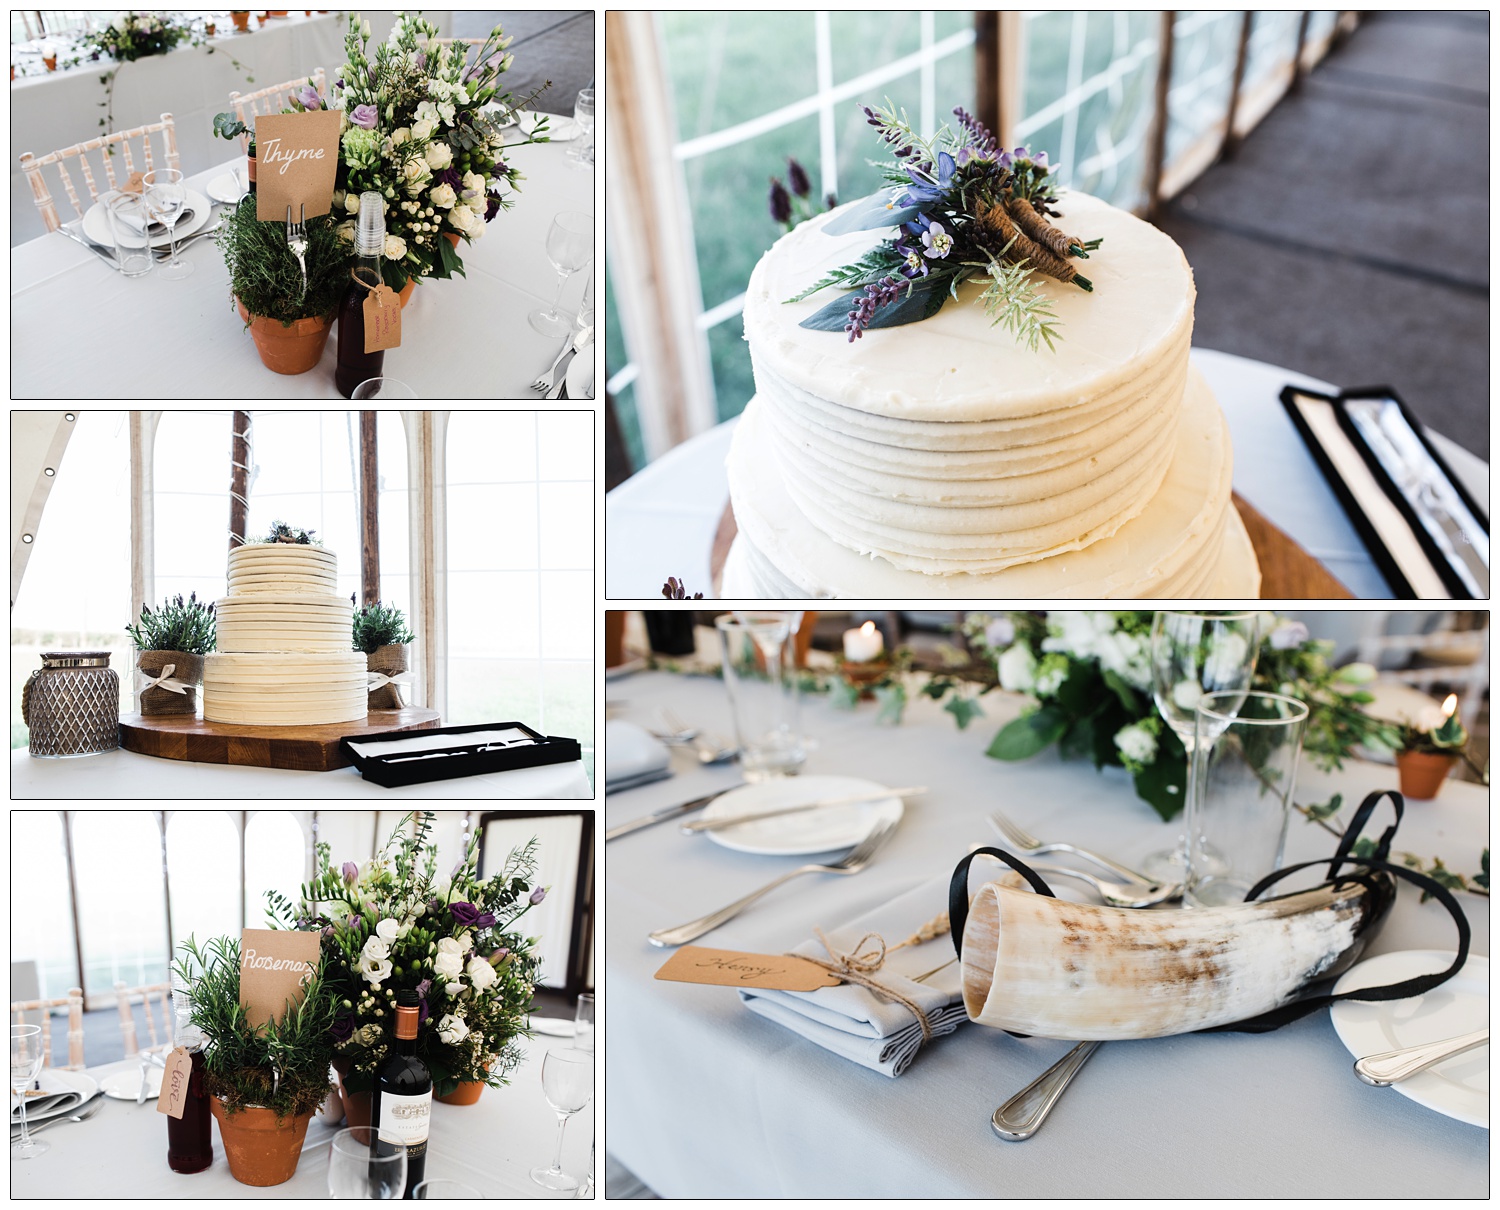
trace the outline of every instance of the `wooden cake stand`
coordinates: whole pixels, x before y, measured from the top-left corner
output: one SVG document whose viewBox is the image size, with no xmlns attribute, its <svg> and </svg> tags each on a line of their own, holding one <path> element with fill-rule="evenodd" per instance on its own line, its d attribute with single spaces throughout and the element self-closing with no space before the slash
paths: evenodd
<svg viewBox="0 0 1500 1210">
<path fill-rule="evenodd" d="M 1351 599 L 1353 594 L 1292 538 L 1270 522 L 1236 493 L 1233 502 L 1245 526 L 1259 563 L 1261 575 L 1261 599 Z M 713 596 L 722 596 L 721 587 L 723 567 L 737 530 L 731 505 L 726 505 L 714 538 L 711 554 Z"/>
<path fill-rule="evenodd" d="M 149 756 L 204 763 L 254 766 L 307 771 L 325 771 L 348 766 L 352 763 L 340 750 L 340 739 L 391 731 L 410 731 L 437 728 L 441 723 L 439 712 L 429 709 L 407 708 L 396 710 L 371 710 L 363 721 L 307 726 L 261 727 L 209 722 L 197 716 L 128 714 L 120 719 L 121 748 Z"/>
</svg>

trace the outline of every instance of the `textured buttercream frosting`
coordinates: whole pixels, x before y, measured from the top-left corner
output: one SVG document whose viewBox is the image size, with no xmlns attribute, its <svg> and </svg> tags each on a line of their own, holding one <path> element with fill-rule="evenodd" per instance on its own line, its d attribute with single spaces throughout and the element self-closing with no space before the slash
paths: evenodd
<svg viewBox="0 0 1500 1210">
<path fill-rule="evenodd" d="M 217 653 L 206 656 L 203 701 L 203 716 L 208 721 L 269 726 L 309 725 L 364 720 L 368 701 L 366 658 L 363 653 L 348 651 L 340 653 Z"/>
</svg>

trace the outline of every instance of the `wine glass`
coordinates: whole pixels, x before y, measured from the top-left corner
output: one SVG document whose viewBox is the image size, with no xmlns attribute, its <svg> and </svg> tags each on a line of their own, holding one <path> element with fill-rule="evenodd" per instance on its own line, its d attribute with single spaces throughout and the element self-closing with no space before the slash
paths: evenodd
<svg viewBox="0 0 1500 1210">
<path fill-rule="evenodd" d="M 26 1093 L 43 1065 L 44 1053 L 40 1026 L 24 1025 L 11 1025 L 11 1089 L 19 1099 L 21 1116 L 21 1136 L 11 1146 L 12 1160 L 33 1158 L 49 1151 L 49 1143 L 34 1141 L 29 1134 L 26 1113 Z"/>
<path fill-rule="evenodd" d="M 574 119 L 582 129 L 582 137 L 568 152 L 569 158 L 583 165 L 592 165 L 594 161 L 593 133 L 595 122 L 595 89 L 587 88 L 579 91 L 575 102 Z"/>
<path fill-rule="evenodd" d="M 1200 762 L 1224 728 L 1197 729 L 1196 706 L 1205 693 L 1218 692 L 1217 710 L 1232 721 L 1251 686 L 1260 640 L 1260 614 L 1256 612 L 1190 611 L 1158 611 L 1152 621 L 1151 650 L 1153 697 L 1159 713 L 1181 740 L 1187 755 L 1185 819 L 1192 820 L 1199 778 Z M 1188 866 L 1188 838 L 1184 830 L 1171 849 L 1151 854 L 1142 863 L 1143 871 L 1162 882 L 1182 882 Z"/>
<path fill-rule="evenodd" d="M 569 1117 L 583 1108 L 591 1099 L 593 1091 L 594 1057 L 592 1053 L 574 1048 L 549 1050 L 543 1061 L 542 1076 L 544 1095 L 559 1119 L 556 1153 L 550 1168 L 533 1168 L 530 1173 L 532 1180 L 545 1188 L 560 1192 L 569 1192 L 577 1189 L 579 1182 L 561 1170 L 561 1157 L 564 1131 Z"/>
<path fill-rule="evenodd" d="M 406 384 L 397 379 L 386 377 L 375 377 L 361 382 L 349 398 L 357 400 L 377 398 L 413 400 L 418 398 L 416 392 Z"/>
<path fill-rule="evenodd" d="M 594 1053 L 595 1020 L 595 997 L 591 994 L 583 993 L 579 995 L 575 1013 L 575 1047 L 589 1053 Z"/>
<path fill-rule="evenodd" d="M 182 171 L 171 168 L 155 168 L 144 175 L 145 196 L 148 207 L 155 218 L 168 228 L 171 248 L 171 257 L 168 263 L 158 270 L 160 276 L 169 280 L 178 280 L 191 275 L 194 267 L 192 263 L 179 261 L 175 236 L 175 226 L 186 204 L 186 189 Z"/>
<path fill-rule="evenodd" d="M 412 1200 L 483 1200 L 483 1194 L 477 1189 L 465 1183 L 450 1179 L 428 1179 L 415 1186 L 412 1193 Z"/>
<path fill-rule="evenodd" d="M 407 1179 L 407 1152 L 404 1144 L 380 1140 L 373 1126 L 343 1128 L 333 1137 L 330 1148 L 328 1179 L 330 1196 L 335 1199 L 365 1199 L 394 1200 L 403 1198 Z"/>
<path fill-rule="evenodd" d="M 555 216 L 548 231 L 545 244 L 547 254 L 559 276 L 558 294 L 549 308 L 533 310 L 528 316 L 531 327 L 545 335 L 557 337 L 568 334 L 571 326 L 557 308 L 566 282 L 572 273 L 591 264 L 593 255 L 594 219 L 592 215 L 574 211 L 562 211 Z"/>
</svg>

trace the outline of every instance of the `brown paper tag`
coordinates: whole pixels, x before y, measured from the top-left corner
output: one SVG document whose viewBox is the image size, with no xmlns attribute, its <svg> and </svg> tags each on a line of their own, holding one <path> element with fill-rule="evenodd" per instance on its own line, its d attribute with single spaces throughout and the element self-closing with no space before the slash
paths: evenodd
<svg viewBox="0 0 1500 1210">
<path fill-rule="evenodd" d="M 293 1005 L 301 1002 L 304 985 L 316 972 L 320 950 L 320 936 L 317 932 L 253 929 L 242 929 L 240 1001 L 246 1011 L 249 1025 L 257 1028 L 272 1019 L 280 1021 L 290 1001 Z"/>
<path fill-rule="evenodd" d="M 363 304 L 365 343 L 364 352 L 369 353 L 399 347 L 401 338 L 401 308 L 399 296 L 382 282 L 376 288 L 369 290 Z"/>
<path fill-rule="evenodd" d="M 134 171 L 129 177 L 119 188 L 121 192 L 129 194 L 140 195 L 145 191 L 144 174 Z"/>
<path fill-rule="evenodd" d="M 711 985 L 794 991 L 810 991 L 842 982 L 838 976 L 813 963 L 798 957 L 749 953 L 685 945 L 677 950 L 655 974 L 655 979 Z"/>
<path fill-rule="evenodd" d="M 310 218 L 330 212 L 338 160 L 340 119 L 338 111 L 311 111 L 303 113 L 258 116 L 255 123 L 257 178 L 257 218 L 261 221 L 285 221 L 288 204 L 294 221 L 303 213 L 299 208 L 305 205 L 305 217 Z"/>
<path fill-rule="evenodd" d="M 192 1069 L 191 1053 L 185 1048 L 177 1047 L 166 1057 L 163 1077 L 156 1110 L 179 1120 L 183 1117 Z"/>
</svg>

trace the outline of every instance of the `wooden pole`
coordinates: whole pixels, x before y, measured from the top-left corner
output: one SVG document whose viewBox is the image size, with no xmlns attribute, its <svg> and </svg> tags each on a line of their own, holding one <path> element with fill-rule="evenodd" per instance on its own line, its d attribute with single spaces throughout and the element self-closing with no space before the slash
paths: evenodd
<svg viewBox="0 0 1500 1210">
<path fill-rule="evenodd" d="M 998 135 L 1000 128 L 1000 68 L 999 47 L 1000 29 L 999 14 L 993 10 L 983 10 L 975 12 L 975 117 L 987 128 Z"/>
<path fill-rule="evenodd" d="M 1016 131 L 1021 115 L 1023 72 L 1023 24 L 1021 11 L 1006 10 L 998 13 L 997 62 L 995 77 L 997 93 L 997 110 L 996 123 L 992 128 L 1002 149 L 1010 149 L 1020 141 Z"/>
<path fill-rule="evenodd" d="M 71 833 L 71 825 L 74 812 L 63 810 L 62 814 L 63 835 L 68 876 L 69 901 L 72 919 L 77 967 L 77 981 L 87 1001 L 87 989 L 78 902 L 78 889 L 74 850 Z"/>
<path fill-rule="evenodd" d="M 1229 101 L 1224 135 L 1220 150 L 1221 157 L 1226 160 L 1232 158 L 1236 151 L 1240 141 L 1235 129 L 1238 107 L 1246 67 L 1254 17 L 1253 10 L 1246 10 L 1243 14 Z"/>
<path fill-rule="evenodd" d="M 232 413 L 232 428 L 229 545 L 231 550 L 244 545 L 248 508 L 248 479 L 250 452 L 248 437 L 250 422 L 250 412 L 237 410 Z"/>
<path fill-rule="evenodd" d="M 1305 10 L 1300 14 L 1293 64 L 1293 72 L 1292 79 L 1288 92 L 1295 93 L 1300 90 L 1304 73 L 1303 58 L 1311 14 L 1310 10 Z"/>
<path fill-rule="evenodd" d="M 1167 135 L 1169 119 L 1169 95 L 1173 62 L 1175 11 L 1166 9 L 1160 15 L 1158 71 L 1155 92 L 1155 106 L 1147 166 L 1146 192 L 1147 196 L 1147 218 L 1157 218 L 1160 207 L 1161 184 L 1165 166 Z"/>
<path fill-rule="evenodd" d="M 376 427 L 376 412 L 363 410 L 360 414 L 360 478 L 362 543 L 361 548 L 362 600 L 365 605 L 371 605 L 380 599 L 378 508 L 378 467 Z"/>
</svg>

